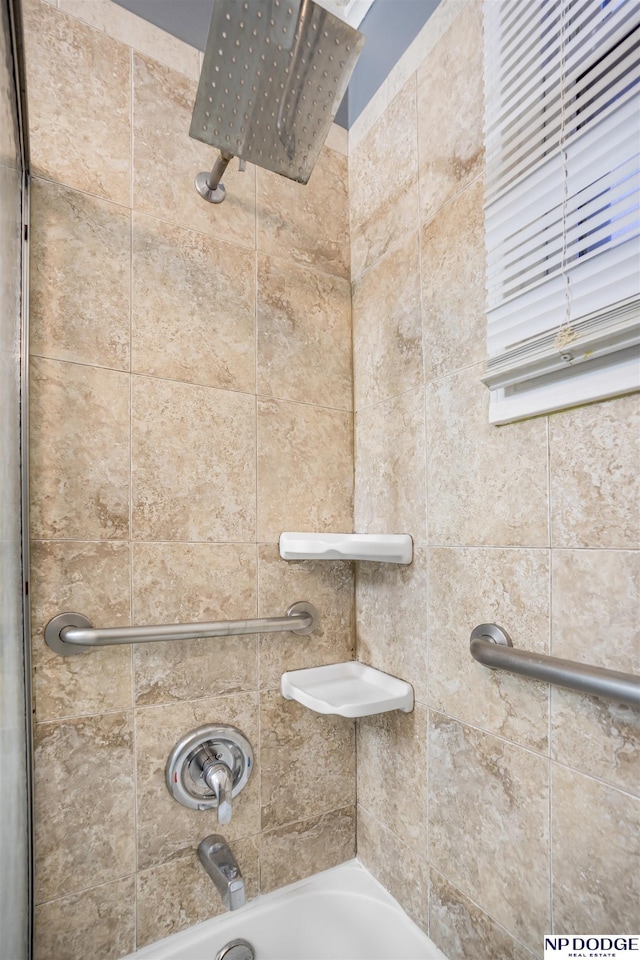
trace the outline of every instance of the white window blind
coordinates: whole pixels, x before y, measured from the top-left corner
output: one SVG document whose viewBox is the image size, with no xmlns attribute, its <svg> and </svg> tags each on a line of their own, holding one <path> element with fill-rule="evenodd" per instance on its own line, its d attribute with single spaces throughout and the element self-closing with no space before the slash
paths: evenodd
<svg viewBox="0 0 640 960">
<path fill-rule="evenodd" d="M 485 108 L 486 176 L 485 185 L 488 315 L 488 363 L 484 381 L 491 390 L 490 421 L 499 423 L 640 389 L 640 5 L 639 0 L 488 0 L 485 4 Z"/>
</svg>

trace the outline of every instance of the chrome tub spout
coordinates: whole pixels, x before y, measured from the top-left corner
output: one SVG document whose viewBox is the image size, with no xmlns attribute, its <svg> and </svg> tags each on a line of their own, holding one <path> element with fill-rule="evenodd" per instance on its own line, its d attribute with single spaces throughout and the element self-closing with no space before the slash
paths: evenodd
<svg viewBox="0 0 640 960">
<path fill-rule="evenodd" d="M 210 835 L 200 842 L 198 849 L 198 855 L 199 859 L 220 893 L 224 904 L 229 910 L 235 910 L 245 905 L 246 899 L 244 881 L 239 867 L 228 845 L 221 835 Z"/>
</svg>

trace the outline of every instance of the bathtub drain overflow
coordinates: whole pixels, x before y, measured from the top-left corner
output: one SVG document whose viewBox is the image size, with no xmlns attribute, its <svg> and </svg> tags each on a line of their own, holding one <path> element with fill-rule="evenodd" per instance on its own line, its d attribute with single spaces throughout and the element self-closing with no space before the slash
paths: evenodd
<svg viewBox="0 0 640 960">
<path fill-rule="evenodd" d="M 224 945 L 216 955 L 215 960 L 255 960 L 255 952 L 251 943 L 243 939 L 235 939 Z"/>
</svg>

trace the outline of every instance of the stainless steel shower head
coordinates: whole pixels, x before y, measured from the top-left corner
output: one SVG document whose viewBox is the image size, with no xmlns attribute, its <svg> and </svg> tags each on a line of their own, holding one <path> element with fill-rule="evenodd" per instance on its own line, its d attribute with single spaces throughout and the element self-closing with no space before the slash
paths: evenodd
<svg viewBox="0 0 640 960">
<path fill-rule="evenodd" d="M 365 36 L 312 0 L 214 0 L 213 12 L 190 129 L 190 136 L 220 149 L 220 157 L 211 173 L 199 174 L 195 185 L 205 198 L 220 203 L 225 193 L 219 179 L 233 155 L 299 182 L 307 183 L 339 106 L 364 43 Z"/>
</svg>

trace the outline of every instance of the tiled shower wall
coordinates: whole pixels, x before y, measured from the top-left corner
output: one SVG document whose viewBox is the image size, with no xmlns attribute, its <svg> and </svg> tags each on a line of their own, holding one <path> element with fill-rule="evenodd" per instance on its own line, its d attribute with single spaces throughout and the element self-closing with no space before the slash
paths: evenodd
<svg viewBox="0 0 640 960">
<path fill-rule="evenodd" d="M 168 796 L 163 767 L 173 744 L 186 732 L 207 721 L 235 724 L 251 739 L 256 755 L 255 774 L 236 802 L 232 823 L 225 829 L 253 896 L 352 857 L 355 849 L 354 722 L 316 715 L 279 695 L 281 671 L 353 657 L 353 571 L 348 563 L 285 563 L 278 558 L 277 539 L 282 529 L 351 529 L 353 510 L 352 374 L 346 141 L 334 132 L 307 189 L 254 168 L 226 173 L 227 199 L 221 206 L 208 206 L 193 190 L 194 174 L 211 166 L 216 153 L 188 136 L 200 54 L 105 0 L 61 0 L 58 6 L 30 0 L 25 6 L 33 183 L 31 221 L 31 476 L 33 649 L 36 735 L 36 960 L 112 959 L 223 910 L 220 898 L 194 856 L 198 841 L 217 829 L 215 814 L 187 811 Z M 82 612 L 98 626 L 281 615 L 295 600 L 310 600 L 322 613 L 323 633 L 303 638 L 292 634 L 114 647 L 64 659 L 48 651 L 41 634 L 47 619 L 64 609 Z"/>
<path fill-rule="evenodd" d="M 347 858 L 354 850 L 354 742 L 351 722 L 315 716 L 279 697 L 280 671 L 352 655 L 352 571 L 346 564 L 283 564 L 274 545 L 281 529 L 349 529 L 352 522 L 351 346 L 346 158 L 340 140 L 332 139 L 307 189 L 255 170 L 227 173 L 228 200 L 211 209 L 192 192 L 193 175 L 211 165 L 212 151 L 187 138 L 199 54 L 104 0 L 59 0 L 59 8 L 28 0 L 28 75 L 34 181 L 32 220 L 32 582 L 36 728 L 37 960 L 118 956 L 216 912 L 221 906 L 193 856 L 199 838 L 216 829 L 215 818 L 178 808 L 163 788 L 163 763 L 176 738 L 201 722 L 231 722 L 242 728 L 256 748 L 257 770 L 226 830 L 254 895 Z M 484 352 L 483 309 L 481 30 L 478 2 L 445 0 L 352 132 L 350 161 L 356 417 L 356 528 L 412 533 L 417 557 L 409 569 L 361 567 L 357 584 L 359 657 L 412 681 L 418 702 L 413 714 L 360 721 L 358 736 L 359 855 L 453 960 L 539 957 L 543 932 L 633 927 L 636 904 L 638 714 L 528 681 L 493 674 L 470 660 L 467 636 L 477 622 L 494 619 L 510 629 L 516 645 L 638 671 L 637 398 L 628 398 L 499 429 L 487 425 L 487 393 L 478 380 Z M 43 647 L 42 625 L 62 609 L 76 609 L 102 625 L 280 614 L 293 599 L 312 599 L 323 613 L 323 637 L 266 637 L 109 649 L 62 661 Z"/>
<path fill-rule="evenodd" d="M 484 360 L 483 111 L 481 3 L 445 0 L 349 134 L 349 157 L 356 419 L 355 528 L 362 532 L 409 532 L 415 537 L 415 562 L 408 568 L 358 565 L 356 591 L 359 659 L 412 681 L 417 699 L 415 712 L 361 720 L 358 724 L 358 854 L 452 960 L 520 960 L 541 956 L 544 933 L 629 931 L 637 926 L 640 889 L 638 862 L 640 718 L 637 711 L 486 669 L 469 656 L 469 634 L 476 624 L 492 620 L 506 627 L 517 647 L 637 673 L 640 666 L 640 562 L 639 543 L 640 408 L 637 395 L 501 427 L 488 424 L 488 392 L 480 381 Z"/>
</svg>

